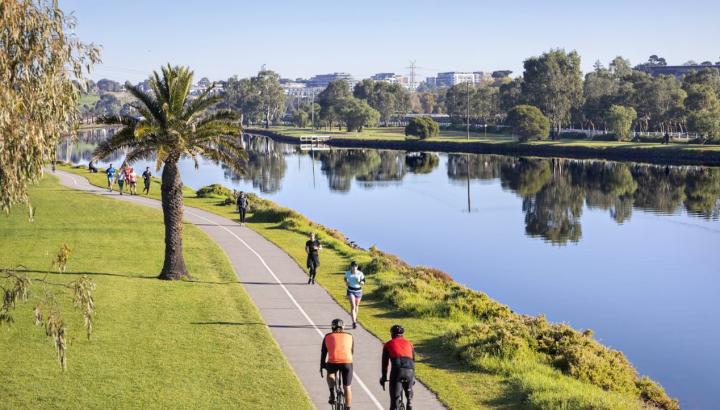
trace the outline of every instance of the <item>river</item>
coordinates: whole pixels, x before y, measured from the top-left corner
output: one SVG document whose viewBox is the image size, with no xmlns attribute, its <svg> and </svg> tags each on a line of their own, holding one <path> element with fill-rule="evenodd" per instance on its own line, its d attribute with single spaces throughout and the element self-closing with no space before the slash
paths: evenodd
<svg viewBox="0 0 720 410">
<path fill-rule="evenodd" d="M 239 176 L 211 162 L 201 162 L 198 171 L 189 159 L 180 164 L 184 183 L 193 188 L 219 182 L 234 189 L 253 192 L 298 211 L 327 226 L 338 229 L 365 249 L 373 244 L 410 262 L 443 269 L 459 282 L 486 293 L 520 313 L 543 314 L 551 321 L 565 322 L 578 329 L 592 329 L 598 341 L 624 352 L 640 372 L 660 382 L 686 408 L 717 408 L 720 360 L 718 319 L 720 315 L 720 271 L 717 260 L 720 237 L 720 169 L 691 166 L 683 167 L 582 160 L 521 158 L 491 155 L 422 153 L 366 149 L 335 149 L 309 152 L 262 137 L 246 137 L 249 156 L 246 175 Z M 85 165 L 97 138 L 84 137 L 79 143 L 58 149 L 58 158 Z M 122 156 L 107 159 L 119 166 Z"/>
</svg>

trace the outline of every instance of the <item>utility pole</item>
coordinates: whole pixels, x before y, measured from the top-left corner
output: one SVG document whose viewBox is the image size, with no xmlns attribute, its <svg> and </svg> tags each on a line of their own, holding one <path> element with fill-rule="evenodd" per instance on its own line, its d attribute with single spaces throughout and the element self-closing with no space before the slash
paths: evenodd
<svg viewBox="0 0 720 410">
<path fill-rule="evenodd" d="M 316 129 L 314 127 L 314 103 L 315 91 L 313 88 L 311 91 L 312 100 L 311 98 L 311 126 L 312 130 Z"/>
<path fill-rule="evenodd" d="M 470 106 L 470 83 L 468 80 L 466 83 L 466 95 L 467 99 L 466 108 L 466 122 L 467 140 L 471 139 L 470 138 L 470 126 L 469 122 Z"/>
</svg>

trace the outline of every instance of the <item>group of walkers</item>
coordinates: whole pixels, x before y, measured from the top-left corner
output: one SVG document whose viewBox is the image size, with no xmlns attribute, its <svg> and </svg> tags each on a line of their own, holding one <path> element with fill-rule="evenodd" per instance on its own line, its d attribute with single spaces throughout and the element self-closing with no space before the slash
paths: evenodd
<svg viewBox="0 0 720 410">
<path fill-rule="evenodd" d="M 126 164 L 123 164 L 119 170 L 115 169 L 111 163 L 105 172 L 107 177 L 107 187 L 109 192 L 113 192 L 113 185 L 118 184 L 118 191 L 122 196 L 127 185 L 129 195 L 137 195 L 136 187 L 137 183 L 137 176 L 133 167 Z M 143 194 L 148 195 L 149 194 L 152 178 L 152 174 L 149 167 L 146 167 L 146 169 L 142 174 L 144 185 Z M 94 167 L 92 163 L 90 165 Z"/>
</svg>

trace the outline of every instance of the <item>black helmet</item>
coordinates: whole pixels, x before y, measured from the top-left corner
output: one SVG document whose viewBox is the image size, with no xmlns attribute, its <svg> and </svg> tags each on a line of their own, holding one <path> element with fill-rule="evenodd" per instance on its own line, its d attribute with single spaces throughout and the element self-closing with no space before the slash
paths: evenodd
<svg viewBox="0 0 720 410">
<path fill-rule="evenodd" d="M 344 328 L 344 324 L 342 320 L 340 319 L 334 319 L 331 324 L 331 327 L 333 331 L 340 329 L 342 330 Z"/>
<path fill-rule="evenodd" d="M 390 330 L 391 336 L 393 337 L 404 334 L 404 329 L 401 325 L 395 324 L 397 325 L 393 325 Z"/>
</svg>

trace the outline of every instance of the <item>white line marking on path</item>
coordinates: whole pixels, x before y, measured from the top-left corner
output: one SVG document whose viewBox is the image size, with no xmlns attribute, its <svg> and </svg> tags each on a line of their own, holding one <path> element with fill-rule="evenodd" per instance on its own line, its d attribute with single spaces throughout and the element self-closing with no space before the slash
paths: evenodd
<svg viewBox="0 0 720 410">
<path fill-rule="evenodd" d="M 233 236 L 253 253 L 261 262 L 277 283 L 284 291 L 289 298 L 306 319 L 313 327 L 320 336 L 321 338 L 325 336 L 323 333 L 312 320 L 273 271 L 259 253 L 254 250 L 248 243 L 226 227 L 216 223 L 204 217 L 187 210 L 187 213 L 210 223 L 224 230 Z M 358 375 L 355 373 L 355 377 L 365 392 L 366 392 L 378 409 L 383 410 L 383 407 Z"/>
</svg>

